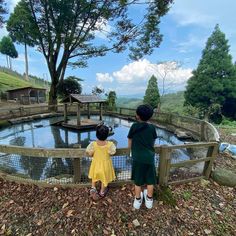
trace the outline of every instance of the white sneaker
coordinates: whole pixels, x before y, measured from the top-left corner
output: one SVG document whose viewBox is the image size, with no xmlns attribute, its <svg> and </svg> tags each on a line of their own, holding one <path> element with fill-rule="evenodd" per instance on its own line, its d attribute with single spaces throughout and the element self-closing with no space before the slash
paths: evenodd
<svg viewBox="0 0 236 236">
<path fill-rule="evenodd" d="M 135 198 L 133 203 L 133 207 L 136 209 L 140 209 L 141 203 L 142 205 L 143 197 L 143 193 L 142 191 L 140 195 L 141 199 L 139 200 L 137 200 L 135 196 Z"/>
<path fill-rule="evenodd" d="M 151 209 L 153 206 L 153 199 L 148 199 L 147 196 L 147 189 L 144 190 L 144 194 L 145 206 L 149 209 Z"/>
</svg>

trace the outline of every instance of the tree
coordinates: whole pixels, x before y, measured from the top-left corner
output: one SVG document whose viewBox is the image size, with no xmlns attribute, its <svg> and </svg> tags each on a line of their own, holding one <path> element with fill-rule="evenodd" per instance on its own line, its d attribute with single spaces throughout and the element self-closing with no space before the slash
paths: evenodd
<svg viewBox="0 0 236 236">
<path fill-rule="evenodd" d="M 69 76 L 59 84 L 58 88 L 58 92 L 62 97 L 66 97 L 70 94 L 81 94 L 82 90 L 81 83 L 80 85 L 79 81 L 83 81 L 83 80 L 74 76 Z"/>
<path fill-rule="evenodd" d="M 207 41 L 206 46 L 202 53 L 202 57 L 197 68 L 193 73 L 193 75 L 188 81 L 187 87 L 185 93 L 185 105 L 189 104 L 200 109 L 204 116 L 207 120 L 212 117 L 213 122 L 216 118 L 219 122 L 219 115 L 222 111 L 222 114 L 228 116 L 235 116 L 236 112 L 236 105 L 234 105 L 236 102 L 236 71 L 232 62 L 232 58 L 229 53 L 229 49 L 228 42 L 225 37 L 224 33 L 220 31 L 219 25 L 216 25 L 214 30 L 212 34 Z"/>
<path fill-rule="evenodd" d="M 151 54 L 154 48 L 159 46 L 162 40 L 162 36 L 159 29 L 160 18 L 168 12 L 169 7 L 173 0 L 143 1 L 135 0 L 130 1 L 124 0 L 115 0 L 111 1 L 107 0 L 102 1 L 98 0 L 80 0 L 76 1 L 72 0 L 63 1 L 33 0 L 22 0 L 17 4 L 25 3 L 25 7 L 30 13 L 30 19 L 31 25 L 29 33 L 32 39 L 36 35 L 34 43 L 43 54 L 46 60 L 51 79 L 51 85 L 49 95 L 49 105 L 57 104 L 57 87 L 60 81 L 63 81 L 67 65 L 70 65 L 82 67 L 86 66 L 87 60 L 92 57 L 103 56 L 109 51 L 119 53 L 129 48 L 131 52 L 130 57 L 133 59 L 139 59 L 144 55 Z M 129 8 L 135 5 L 146 4 L 143 8 L 146 12 L 143 16 L 139 18 L 136 22 L 129 17 Z M 107 39 L 106 45 L 95 40 L 97 36 L 97 32 L 104 33 Z M 110 32 L 105 31 L 107 25 L 112 26 Z M 20 15 L 20 20 L 25 21 Z"/>
<path fill-rule="evenodd" d="M 6 5 L 4 0 L 0 0 L 0 28 L 2 28 L 4 23 L 4 20 L 3 15 L 7 13 L 7 9 L 5 8 L 5 4 Z"/>
<path fill-rule="evenodd" d="M 25 80 L 29 80 L 28 64 L 27 45 L 28 45 L 32 47 L 35 45 L 36 36 L 34 34 L 35 31 L 32 30 L 34 27 L 31 20 L 31 14 L 29 10 L 25 1 L 21 1 L 15 8 L 13 13 L 11 14 L 9 19 L 7 22 L 7 29 L 9 33 L 9 34 L 13 41 L 24 45 L 25 49 Z"/>
<path fill-rule="evenodd" d="M 116 98 L 117 100 L 116 92 L 114 91 L 110 91 L 107 96 L 107 102 L 109 111 L 110 110 L 115 110 L 116 106 Z"/>
<path fill-rule="evenodd" d="M 149 104 L 153 108 L 157 108 L 159 106 L 160 102 L 160 96 L 158 87 L 157 82 L 157 78 L 153 75 L 152 75 L 148 82 L 148 85 L 145 94 L 143 102 L 146 104 Z"/>
<path fill-rule="evenodd" d="M 92 94 L 97 95 L 99 95 L 105 92 L 104 89 L 101 88 L 97 86 L 95 86 L 92 90 Z"/>
<path fill-rule="evenodd" d="M 18 56 L 18 52 L 17 52 L 13 43 L 10 37 L 4 36 L 1 41 L 0 44 L 0 52 L 5 55 L 6 55 L 7 65 L 8 68 L 12 69 L 11 57 L 12 58 L 17 58 Z"/>
</svg>

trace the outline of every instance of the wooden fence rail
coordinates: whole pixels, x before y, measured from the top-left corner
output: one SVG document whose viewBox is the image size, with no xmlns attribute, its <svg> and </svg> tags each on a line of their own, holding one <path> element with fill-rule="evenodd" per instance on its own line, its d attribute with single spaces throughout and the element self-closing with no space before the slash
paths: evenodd
<svg viewBox="0 0 236 236">
<path fill-rule="evenodd" d="M 166 145 L 156 146 L 155 149 L 156 153 L 159 154 L 158 172 L 159 182 L 162 185 L 178 183 L 196 180 L 200 178 L 209 178 L 212 168 L 213 163 L 216 157 L 218 150 L 219 135 L 214 126 L 207 122 L 193 118 L 179 116 L 175 114 L 161 113 L 155 113 L 152 121 L 163 124 L 170 125 L 190 131 L 198 137 L 204 142 L 192 143 L 181 145 Z M 32 157 L 53 158 L 63 158 L 67 157 L 73 159 L 74 175 L 74 182 L 79 182 L 81 176 L 80 169 L 80 158 L 85 157 L 85 149 L 65 148 L 50 149 L 42 148 L 28 148 L 16 146 L 0 145 L 0 153 L 11 154 L 15 154 Z M 195 164 L 200 162 L 204 162 L 204 168 L 201 176 L 182 180 L 172 181 L 169 180 L 171 169 Z M 183 161 L 176 163 L 171 163 L 171 153 L 177 149 L 187 149 L 189 148 L 197 149 L 204 148 L 208 148 L 207 156 L 192 160 Z M 40 106 L 38 107 L 33 107 L 13 109 L 10 111 L 0 109 L 0 119 L 19 117 L 23 115 L 27 116 L 51 111 L 49 106 Z M 135 109 L 122 108 L 118 108 L 114 111 L 106 111 L 106 114 L 117 116 L 128 119 L 134 119 Z M 130 151 L 126 148 L 118 148 L 115 156 L 128 156 Z M 68 107 L 68 112 L 75 112 L 76 110 L 75 104 Z M 58 105 L 56 110 L 62 113 L 63 109 L 62 105 Z M 84 110 L 86 113 L 86 108 Z"/>
<path fill-rule="evenodd" d="M 169 145 L 156 146 L 155 149 L 156 153 L 159 154 L 158 172 L 159 184 L 162 185 L 166 185 L 176 183 L 192 181 L 199 178 L 182 180 L 172 181 L 173 182 L 168 181 L 171 168 L 176 167 L 192 165 L 201 162 L 205 162 L 204 169 L 201 178 L 205 178 L 208 179 L 211 171 L 213 162 L 216 156 L 218 148 L 218 142 L 211 142 L 209 143 L 198 143 L 181 145 L 177 145 L 167 146 Z M 63 158 L 67 157 L 73 159 L 74 175 L 74 182 L 76 183 L 80 182 L 81 176 L 80 170 L 81 170 L 80 164 L 81 166 L 80 158 L 86 157 L 85 149 L 74 149 L 59 148 L 55 149 L 35 148 L 28 148 L 16 146 L 0 145 L 0 153 L 9 154 L 15 154 L 33 157 L 50 158 Z M 176 149 L 187 148 L 201 148 L 204 147 L 208 147 L 207 157 L 193 160 L 182 161 L 178 163 L 171 163 L 171 152 Z M 118 148 L 115 156 L 128 156 L 130 152 L 128 148 Z"/>
</svg>

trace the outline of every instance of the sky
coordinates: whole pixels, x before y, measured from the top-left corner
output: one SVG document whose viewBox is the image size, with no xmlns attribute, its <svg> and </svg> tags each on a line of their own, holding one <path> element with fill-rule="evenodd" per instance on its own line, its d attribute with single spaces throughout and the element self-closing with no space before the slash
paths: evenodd
<svg viewBox="0 0 236 236">
<path fill-rule="evenodd" d="M 216 24 L 219 24 L 221 31 L 225 33 L 227 39 L 230 46 L 230 52 L 235 62 L 236 58 L 236 32 L 235 28 L 236 16 L 235 12 L 236 4 L 236 0 L 175 0 L 170 10 L 161 20 L 160 31 L 163 35 L 163 40 L 159 48 L 155 49 L 153 54 L 135 62 L 129 59 L 126 52 L 119 54 L 108 53 L 105 57 L 94 58 L 89 60 L 87 68 L 79 68 L 75 69 L 69 68 L 66 71 L 66 76 L 76 76 L 84 80 L 82 84 L 83 93 L 89 94 L 95 86 L 101 87 L 106 91 L 115 90 L 118 96 L 143 96 L 147 87 L 147 82 L 153 74 L 157 77 L 160 94 L 170 93 L 184 90 L 188 79 L 192 76 L 192 70 L 196 69 L 207 40 L 212 33 Z M 46 80 L 50 80 L 48 71 L 45 60 L 42 55 L 33 48 L 29 48 L 29 74 L 37 76 Z M 13 60 L 13 69 L 20 73 L 24 74 L 24 51 L 22 46 L 15 44 L 16 48 L 19 54 L 18 58 Z M 11 13 L 19 0 L 7 0 L 8 7 Z M 0 55 L 0 65 L 6 66 L 5 56 Z M 0 38 L 8 33 L 5 28 L 0 29 Z M 163 77 L 166 72 L 165 83 L 163 92 Z"/>
</svg>

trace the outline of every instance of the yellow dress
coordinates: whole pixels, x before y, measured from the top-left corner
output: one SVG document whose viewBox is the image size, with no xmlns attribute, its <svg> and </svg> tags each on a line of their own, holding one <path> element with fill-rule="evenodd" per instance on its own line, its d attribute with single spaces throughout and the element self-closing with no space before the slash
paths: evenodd
<svg viewBox="0 0 236 236">
<path fill-rule="evenodd" d="M 105 187 L 112 181 L 115 179 L 115 174 L 112 162 L 110 155 L 111 155 L 115 154 L 116 150 L 116 148 L 113 142 L 107 141 L 106 145 L 102 146 L 98 145 L 96 141 L 90 143 L 86 150 L 87 153 L 93 153 L 92 163 L 91 164 L 89 172 L 89 177 L 93 182 L 100 181 L 104 184 Z"/>
</svg>

